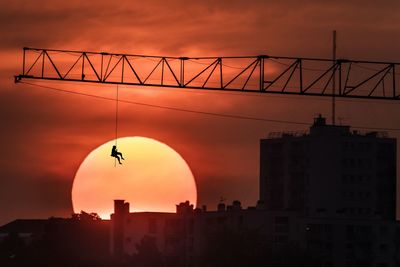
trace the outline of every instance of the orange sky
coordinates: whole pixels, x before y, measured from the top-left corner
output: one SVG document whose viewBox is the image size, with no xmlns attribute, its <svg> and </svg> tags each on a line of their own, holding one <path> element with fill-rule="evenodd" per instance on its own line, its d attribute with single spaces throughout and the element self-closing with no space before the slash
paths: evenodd
<svg viewBox="0 0 400 267">
<path fill-rule="evenodd" d="M 70 195 L 73 177 L 81 162 L 90 151 L 114 137 L 114 102 L 64 94 L 40 88 L 13 84 L 13 75 L 20 72 L 21 50 L 22 46 L 176 56 L 213 56 L 262 54 L 313 57 L 331 57 L 331 29 L 338 30 L 338 57 L 358 59 L 400 62 L 400 23 L 398 19 L 399 2 L 395 0 L 377 1 L 346 0 L 342 1 L 247 1 L 124 1 L 117 3 L 106 1 L 0 1 L 0 112 L 2 127 L 0 142 L 3 152 L 0 161 L 2 172 L 0 183 L 0 224 L 16 218 L 31 218 L 55 216 L 68 216 L 72 211 Z M 229 203 L 234 199 L 240 199 L 245 206 L 255 204 L 258 193 L 258 141 L 272 131 L 304 129 L 298 126 L 221 118 L 131 105 L 120 104 L 120 136 L 140 135 L 153 138 L 168 144 L 183 156 L 191 167 L 198 187 L 198 204 L 208 204 L 212 210 L 222 195 Z M 158 90 L 130 87 L 121 89 L 121 98 L 133 101 L 206 111 L 285 120 L 311 121 L 315 113 L 322 113 L 329 117 L 329 99 L 310 98 L 236 95 L 219 93 L 200 93 Z M 339 101 L 338 106 L 338 117 L 343 117 L 345 123 L 364 126 L 400 128 L 399 103 Z M 53 86 L 111 97 L 115 94 L 113 87 L 106 86 L 50 83 Z M 400 137 L 399 132 L 390 132 L 391 136 Z"/>
</svg>

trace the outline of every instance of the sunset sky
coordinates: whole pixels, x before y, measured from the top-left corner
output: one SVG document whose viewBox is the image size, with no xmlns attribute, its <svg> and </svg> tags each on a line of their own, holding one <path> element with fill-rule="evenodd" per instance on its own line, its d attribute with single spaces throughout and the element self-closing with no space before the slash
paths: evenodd
<svg viewBox="0 0 400 267">
<path fill-rule="evenodd" d="M 71 190 L 74 176 L 80 164 L 93 149 L 114 138 L 115 102 L 64 93 L 23 84 L 14 84 L 13 76 L 21 72 L 22 47 L 32 47 L 171 56 L 233 56 L 266 54 L 305 57 L 331 57 L 332 30 L 338 30 L 338 58 L 344 58 L 400 62 L 400 23 L 399 18 L 400 2 L 396 0 L 276 1 L 261 0 L 257 1 L 160 1 L 10 1 L 0 0 L 0 113 L 1 121 L 0 142 L 3 152 L 0 158 L 0 225 L 17 218 L 46 218 L 52 216 L 68 217 L 72 213 Z M 222 196 L 229 202 L 236 199 L 241 200 L 244 206 L 255 205 L 258 198 L 259 140 L 274 131 L 305 130 L 308 126 L 217 117 L 120 103 L 120 136 L 143 136 L 159 140 L 176 150 L 188 163 L 196 180 L 199 205 L 207 204 L 212 211 Z M 184 91 L 179 89 L 146 88 L 121 86 L 119 98 L 131 101 L 202 111 L 289 121 L 310 122 L 318 112 L 330 119 L 330 98 L 294 97 Z M 338 100 L 337 115 L 344 124 L 367 127 L 400 128 L 400 102 L 361 100 Z M 37 81 L 38 84 L 114 98 L 116 86 L 104 85 Z M 400 138 L 400 130 L 389 131 L 390 136 Z"/>
</svg>

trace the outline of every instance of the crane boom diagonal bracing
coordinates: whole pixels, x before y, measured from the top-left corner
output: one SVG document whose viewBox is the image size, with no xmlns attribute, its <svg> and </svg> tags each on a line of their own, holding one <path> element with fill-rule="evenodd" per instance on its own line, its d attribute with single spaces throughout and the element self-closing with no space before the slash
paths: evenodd
<svg viewBox="0 0 400 267">
<path fill-rule="evenodd" d="M 382 99 L 387 100 L 400 100 L 399 83 L 399 77 L 400 63 L 362 61 L 339 59 L 335 60 L 327 59 L 286 57 L 261 55 L 257 56 L 225 57 L 172 57 L 79 51 L 27 48 L 23 48 L 22 73 L 14 77 L 16 82 L 27 79 L 67 81 L 144 86 L 167 87 L 186 89 L 234 91 L 260 93 L 304 95 L 317 96 Z"/>
</svg>

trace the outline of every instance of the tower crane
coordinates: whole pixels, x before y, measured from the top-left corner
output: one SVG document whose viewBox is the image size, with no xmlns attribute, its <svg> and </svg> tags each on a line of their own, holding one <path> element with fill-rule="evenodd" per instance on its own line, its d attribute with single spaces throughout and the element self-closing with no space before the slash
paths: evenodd
<svg viewBox="0 0 400 267">
<path fill-rule="evenodd" d="M 127 85 L 147 87 L 178 88 L 185 90 L 211 90 L 269 94 L 279 94 L 329 97 L 356 98 L 387 100 L 400 100 L 397 77 L 400 63 L 361 61 L 356 60 L 308 58 L 273 56 L 268 55 L 225 57 L 174 57 L 81 51 L 34 48 L 23 48 L 22 73 L 15 76 L 15 82 L 20 82 L 25 79 L 62 81 L 107 84 L 117 84 L 116 111 L 115 140 L 111 155 L 121 164 L 119 154 L 123 160 L 122 154 L 117 151 L 118 129 L 118 85 Z"/>
<path fill-rule="evenodd" d="M 400 63 L 388 62 L 378 62 L 342 59 L 305 58 L 263 55 L 253 56 L 219 57 L 174 57 L 81 51 L 32 48 L 23 48 L 22 73 L 15 76 L 15 82 L 27 79 L 49 80 L 92 83 L 129 85 L 145 87 L 149 86 L 167 88 L 173 88 L 201 90 L 213 90 L 268 94 L 277 94 L 351 98 L 377 99 L 384 100 L 400 100 L 399 84 L 398 79 Z"/>
</svg>

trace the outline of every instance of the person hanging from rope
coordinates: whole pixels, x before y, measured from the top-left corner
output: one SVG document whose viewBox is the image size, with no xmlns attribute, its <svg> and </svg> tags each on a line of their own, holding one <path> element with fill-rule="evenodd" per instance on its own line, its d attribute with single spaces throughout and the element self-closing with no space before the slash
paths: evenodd
<svg viewBox="0 0 400 267">
<path fill-rule="evenodd" d="M 111 152 L 111 156 L 116 158 L 118 160 L 119 164 L 122 164 L 120 160 L 120 156 L 123 161 L 124 159 L 122 153 L 117 151 L 117 149 L 116 145 L 114 145 Z"/>
</svg>

